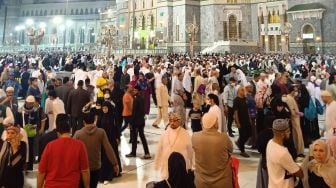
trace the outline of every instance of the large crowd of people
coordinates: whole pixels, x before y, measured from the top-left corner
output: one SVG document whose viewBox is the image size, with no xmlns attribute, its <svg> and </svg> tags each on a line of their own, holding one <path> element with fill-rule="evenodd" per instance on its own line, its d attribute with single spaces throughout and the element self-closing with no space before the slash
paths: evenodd
<svg viewBox="0 0 336 188">
<path fill-rule="evenodd" d="M 38 163 L 37 187 L 97 187 L 98 183 L 108 184 L 115 178 L 123 175 L 123 164 L 120 158 L 120 143 L 123 132 L 129 130 L 131 150 L 125 157 L 132 158 L 137 157 L 137 144 L 143 144 L 143 160 L 153 159 L 151 153 L 155 153 L 155 168 L 161 175 L 162 181 L 148 182 L 147 187 L 164 188 L 220 188 L 227 187 L 238 188 L 236 154 L 233 154 L 234 146 L 240 151 L 240 157 L 249 159 L 251 150 L 256 150 L 261 154 L 257 172 L 257 188 L 288 188 L 301 187 L 308 188 L 327 187 L 336 188 L 336 181 L 334 177 L 336 166 L 336 57 L 332 55 L 274 54 L 215 54 L 190 57 L 186 55 L 174 54 L 139 57 L 131 55 L 120 57 L 103 58 L 92 54 L 78 53 L 68 54 L 43 52 L 36 56 L 26 53 L 0 56 L 0 135 L 0 187 L 11 188 L 24 187 L 24 175 L 34 170 L 34 163 Z M 158 141 L 157 151 L 150 151 L 144 130 L 149 126 L 165 130 Z M 154 107 L 158 110 L 153 124 L 148 125 L 148 116 Z"/>
</svg>

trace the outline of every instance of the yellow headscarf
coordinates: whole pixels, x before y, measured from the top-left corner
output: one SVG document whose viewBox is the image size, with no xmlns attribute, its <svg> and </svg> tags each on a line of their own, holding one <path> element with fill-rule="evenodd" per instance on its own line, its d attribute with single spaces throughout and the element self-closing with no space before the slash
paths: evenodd
<svg viewBox="0 0 336 188">
<path fill-rule="evenodd" d="M 98 95 L 97 93 L 98 98 L 100 98 L 104 97 L 104 95 L 103 91 L 107 85 L 108 84 L 108 80 L 106 78 L 100 77 L 99 77 L 96 82 L 96 86 L 98 90 Z"/>
</svg>

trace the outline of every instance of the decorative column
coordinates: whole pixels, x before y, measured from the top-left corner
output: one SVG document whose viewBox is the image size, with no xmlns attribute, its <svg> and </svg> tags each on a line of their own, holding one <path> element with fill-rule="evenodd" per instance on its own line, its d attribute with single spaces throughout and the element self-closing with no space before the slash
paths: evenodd
<svg viewBox="0 0 336 188">
<path fill-rule="evenodd" d="M 274 37 L 274 42 L 275 48 L 274 48 L 276 53 L 277 51 L 278 53 L 278 46 L 277 35 L 272 36 Z"/>
<path fill-rule="evenodd" d="M 236 25 L 237 34 L 236 37 L 236 41 L 239 41 L 239 23 L 238 18 L 237 16 Z"/>
<path fill-rule="evenodd" d="M 265 52 L 268 53 L 270 49 L 269 47 L 269 43 L 268 30 L 268 12 L 265 16 L 264 14 L 263 20 L 264 18 L 264 28 L 265 32 L 264 30 L 265 36 L 265 40 L 264 38 L 265 42 L 264 40 L 265 46 Z"/>
<path fill-rule="evenodd" d="M 264 45 L 263 36 L 261 32 L 262 24 L 262 19 L 264 19 L 262 15 L 259 15 L 258 18 L 258 29 L 259 39 L 259 43 L 260 45 L 259 46 L 263 48 L 264 48 L 264 46 L 263 43 Z"/>
<path fill-rule="evenodd" d="M 227 20 L 227 37 L 229 42 L 231 40 L 230 35 L 230 28 L 229 30 L 230 26 L 229 20 Z"/>
<path fill-rule="evenodd" d="M 288 50 L 287 38 L 286 34 L 282 32 L 281 33 L 281 43 L 282 51 L 283 53 L 287 53 L 289 49 Z M 280 18 L 281 28 L 284 28 L 285 26 L 285 14 L 287 13 L 284 13 L 280 15 Z"/>
</svg>

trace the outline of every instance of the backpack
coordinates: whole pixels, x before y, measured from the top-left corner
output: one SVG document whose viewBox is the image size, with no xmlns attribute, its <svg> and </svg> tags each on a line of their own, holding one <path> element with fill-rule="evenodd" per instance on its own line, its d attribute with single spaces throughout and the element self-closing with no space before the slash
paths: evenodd
<svg viewBox="0 0 336 188">
<path fill-rule="evenodd" d="M 307 120 L 312 121 L 317 117 L 317 112 L 313 99 L 310 99 L 309 104 L 309 106 L 308 107 L 304 109 L 304 116 Z"/>
</svg>

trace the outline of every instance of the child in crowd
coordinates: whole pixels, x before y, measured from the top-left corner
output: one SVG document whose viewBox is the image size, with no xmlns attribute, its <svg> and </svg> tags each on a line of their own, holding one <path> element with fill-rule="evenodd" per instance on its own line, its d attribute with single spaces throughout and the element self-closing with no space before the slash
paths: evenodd
<svg viewBox="0 0 336 188">
<path fill-rule="evenodd" d="M 200 106 L 198 102 L 196 101 L 193 102 L 193 107 L 189 112 L 188 118 L 192 119 L 191 120 L 191 127 L 193 132 L 197 132 L 202 130 L 201 119 L 203 114 L 201 110 L 200 111 Z"/>
</svg>

